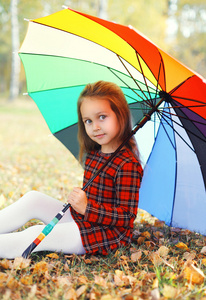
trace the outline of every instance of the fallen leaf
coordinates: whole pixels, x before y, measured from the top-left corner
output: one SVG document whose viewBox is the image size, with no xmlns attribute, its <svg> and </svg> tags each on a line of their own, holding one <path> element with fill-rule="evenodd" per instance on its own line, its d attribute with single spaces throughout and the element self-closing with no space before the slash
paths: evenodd
<svg viewBox="0 0 206 300">
<path fill-rule="evenodd" d="M 182 250 L 189 250 L 188 246 L 182 242 L 180 242 L 174 246 L 176 246 L 176 247 Z"/>
<path fill-rule="evenodd" d="M 20 280 L 22 284 L 27 285 L 32 285 L 33 283 L 33 275 L 29 275 L 27 276 L 20 277 L 22 278 Z"/>
<path fill-rule="evenodd" d="M 185 252 L 183 255 L 183 259 L 188 260 L 193 260 L 195 258 L 196 254 L 194 252 L 190 253 L 191 252 Z"/>
<path fill-rule="evenodd" d="M 92 261 L 88 258 L 86 259 L 84 259 L 85 264 L 92 264 Z"/>
<path fill-rule="evenodd" d="M 82 294 L 84 294 L 87 288 L 87 286 L 85 285 L 80 286 L 76 291 L 76 295 L 78 299 Z"/>
<path fill-rule="evenodd" d="M 8 278 L 8 274 L 1 272 L 0 273 L 0 285 L 1 287 L 3 283 L 7 282 Z"/>
<path fill-rule="evenodd" d="M 64 271 L 69 272 L 70 269 L 67 262 L 64 264 Z"/>
<path fill-rule="evenodd" d="M 59 259 L 59 256 L 55 253 L 49 253 L 51 254 L 47 254 L 46 257 L 52 258 L 55 259 Z"/>
<path fill-rule="evenodd" d="M 86 276 L 82 275 L 78 277 L 78 283 L 81 284 L 87 284 L 88 282 L 88 278 Z"/>
<path fill-rule="evenodd" d="M 137 244 L 140 245 L 144 243 L 145 239 L 145 237 L 140 236 L 137 240 Z"/>
<path fill-rule="evenodd" d="M 206 246 L 205 246 L 201 249 L 200 253 L 202 254 L 206 254 Z"/>
<path fill-rule="evenodd" d="M 160 298 L 160 293 L 158 288 L 156 288 L 152 290 L 151 293 L 151 300 L 159 300 Z"/>
<path fill-rule="evenodd" d="M 1 261 L 0 262 L 0 266 L 4 268 L 5 269 L 12 269 L 13 264 L 12 263 L 10 260 L 4 259 Z"/>
<path fill-rule="evenodd" d="M 47 270 L 48 272 L 48 263 L 44 261 L 41 261 L 39 262 L 34 265 L 33 274 L 36 274 L 41 275 L 41 274 L 46 272 Z"/>
<path fill-rule="evenodd" d="M 145 244 L 147 249 L 152 250 L 154 249 L 155 245 L 155 243 L 151 241 L 146 241 Z"/>
<path fill-rule="evenodd" d="M 155 278 L 152 285 L 152 289 L 157 289 L 159 287 L 159 283 L 158 278 Z"/>
<path fill-rule="evenodd" d="M 206 258 L 202 259 L 202 263 L 205 267 L 206 265 Z"/>
<path fill-rule="evenodd" d="M 33 285 L 32 286 L 29 293 L 28 292 L 27 299 L 33 299 L 37 291 L 37 285 L 35 284 Z"/>
<path fill-rule="evenodd" d="M 95 284 L 102 286 L 102 287 L 106 287 L 107 286 L 107 282 L 103 277 L 96 275 L 95 276 L 94 280 Z"/>
<path fill-rule="evenodd" d="M 67 276 L 60 276 L 58 277 L 57 278 L 57 283 L 58 287 L 65 289 L 66 289 L 71 286 L 72 283 L 71 282 L 69 277 Z"/>
<path fill-rule="evenodd" d="M 124 255 L 120 256 L 121 259 L 125 261 L 128 261 L 129 259 L 129 257 Z"/>
<path fill-rule="evenodd" d="M 114 299 L 113 296 L 112 296 L 109 294 L 105 295 L 104 295 L 99 299 L 104 300 L 113 300 Z"/>
<path fill-rule="evenodd" d="M 142 237 L 149 238 L 151 237 L 151 234 L 147 231 L 143 232 L 141 234 Z"/>
<path fill-rule="evenodd" d="M 162 257 L 166 257 L 168 254 L 169 250 L 170 249 L 165 246 L 161 246 L 158 250 L 157 253 Z"/>
<path fill-rule="evenodd" d="M 131 254 L 131 260 L 134 262 L 136 262 L 140 260 L 142 255 L 142 251 L 140 250 L 138 250 L 138 251 Z"/>
<path fill-rule="evenodd" d="M 175 298 L 177 295 L 177 289 L 175 287 L 165 284 L 164 285 L 162 291 L 163 296 L 166 298 L 175 299 Z"/>
<path fill-rule="evenodd" d="M 22 257 L 18 257 L 14 259 L 13 265 L 13 269 L 22 269 L 27 268 L 30 264 L 31 263 L 31 259 L 26 259 Z"/>
<path fill-rule="evenodd" d="M 184 270 L 184 278 L 188 280 L 187 281 L 192 283 L 193 284 L 202 284 L 204 282 L 205 276 L 204 274 L 199 268 L 195 267 L 193 263 L 191 262 L 189 262 Z"/>
<path fill-rule="evenodd" d="M 161 258 L 157 252 L 153 252 L 149 257 L 152 262 L 154 265 L 156 267 L 162 264 L 163 262 Z"/>
<path fill-rule="evenodd" d="M 163 227 L 165 223 L 164 221 L 155 220 L 154 225 L 156 227 Z"/>
<path fill-rule="evenodd" d="M 164 236 L 162 232 L 158 231 L 157 231 L 153 233 L 155 237 L 159 239 L 160 238 Z"/>
<path fill-rule="evenodd" d="M 12 290 L 14 290 L 18 288 L 19 284 L 19 283 L 15 278 L 11 277 L 8 281 L 7 283 L 7 287 Z"/>
<path fill-rule="evenodd" d="M 66 292 L 65 293 L 63 299 L 69 300 L 67 299 L 72 300 L 76 300 L 77 298 L 76 291 L 72 288 L 70 289 Z"/>
</svg>

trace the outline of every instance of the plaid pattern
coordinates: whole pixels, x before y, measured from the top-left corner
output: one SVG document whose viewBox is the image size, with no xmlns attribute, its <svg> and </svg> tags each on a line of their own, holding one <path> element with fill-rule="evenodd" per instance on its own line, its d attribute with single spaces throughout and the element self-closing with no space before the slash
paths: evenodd
<svg viewBox="0 0 206 300">
<path fill-rule="evenodd" d="M 127 149 L 122 149 L 117 155 L 94 180 L 90 186 L 86 190 L 88 201 L 86 212 L 84 216 L 76 212 L 71 208 L 72 215 L 79 228 L 82 239 L 83 245 L 87 253 L 100 253 L 106 255 L 109 250 L 115 249 L 123 245 L 128 245 L 131 241 L 133 225 L 137 212 L 139 196 L 139 189 L 143 173 L 141 166 L 134 157 L 131 151 Z M 104 154 L 99 151 L 95 152 L 91 152 L 86 158 L 84 178 L 84 184 L 91 178 L 107 159 L 109 154 Z"/>
</svg>

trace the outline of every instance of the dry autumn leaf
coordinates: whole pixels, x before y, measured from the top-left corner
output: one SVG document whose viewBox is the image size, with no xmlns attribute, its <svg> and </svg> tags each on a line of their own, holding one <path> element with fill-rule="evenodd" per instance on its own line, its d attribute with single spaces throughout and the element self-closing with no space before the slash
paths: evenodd
<svg viewBox="0 0 206 300">
<path fill-rule="evenodd" d="M 157 231 L 153 233 L 156 238 L 158 238 L 158 239 L 163 237 L 164 236 L 162 232 L 158 231 Z"/>
<path fill-rule="evenodd" d="M 157 253 L 162 257 L 166 257 L 168 255 L 169 249 L 169 248 L 165 246 L 161 246 L 158 250 Z"/>
<path fill-rule="evenodd" d="M 142 251 L 140 250 L 138 250 L 138 251 L 131 254 L 131 260 L 134 262 L 136 262 L 140 260 L 142 255 Z"/>
<path fill-rule="evenodd" d="M 22 257 L 18 257 L 14 259 L 13 265 L 13 269 L 23 269 L 29 267 L 31 262 L 31 259 L 26 259 Z"/>
<path fill-rule="evenodd" d="M 161 258 L 157 252 L 152 252 L 154 253 L 151 253 L 149 257 L 152 262 L 154 265 L 156 267 L 162 264 L 163 262 Z"/>
<path fill-rule="evenodd" d="M 39 275 L 44 274 L 47 270 L 48 272 L 48 263 L 44 261 L 40 261 L 42 262 L 39 262 L 34 265 L 33 274 L 37 274 Z"/>
<path fill-rule="evenodd" d="M 33 283 L 33 275 L 29 275 L 27 276 L 20 277 L 22 278 L 20 280 L 22 284 L 27 285 L 32 285 Z"/>
<path fill-rule="evenodd" d="M 59 256 L 55 253 L 51 253 L 49 254 L 48 254 L 45 256 L 53 259 L 59 259 Z"/>
<path fill-rule="evenodd" d="M 165 284 L 164 285 L 162 291 L 163 296 L 166 298 L 171 299 L 175 299 L 176 295 L 177 297 L 178 291 L 175 287 Z"/>
<path fill-rule="evenodd" d="M 159 300 L 160 298 L 160 293 L 158 288 L 156 288 L 152 290 L 151 293 L 151 300 Z"/>
<path fill-rule="evenodd" d="M 105 295 L 104 295 L 99 299 L 104 300 L 113 300 L 114 299 L 113 296 L 112 296 L 109 294 Z"/>
<path fill-rule="evenodd" d="M 158 278 L 155 278 L 152 285 L 152 289 L 155 289 L 159 287 L 159 283 Z"/>
<path fill-rule="evenodd" d="M 202 263 L 205 267 L 206 265 L 206 258 L 202 259 Z"/>
<path fill-rule="evenodd" d="M 155 220 L 154 225 L 156 227 L 163 227 L 165 223 L 164 221 Z"/>
<path fill-rule="evenodd" d="M 149 238 L 151 237 L 151 234 L 147 231 L 143 232 L 141 234 L 142 237 Z"/>
<path fill-rule="evenodd" d="M 76 292 L 74 288 L 73 288 L 69 289 L 69 290 L 65 292 L 63 299 L 68 300 L 76 300 L 77 298 Z"/>
<path fill-rule="evenodd" d="M 13 265 L 11 261 L 9 260 L 5 259 L 1 261 L 0 262 L 0 266 L 5 269 L 11 269 Z"/>
<path fill-rule="evenodd" d="M 176 247 L 182 250 L 189 250 L 188 246 L 182 242 L 180 242 L 174 246 L 176 246 Z"/>
<path fill-rule="evenodd" d="M 7 283 L 7 287 L 12 290 L 14 290 L 18 288 L 19 284 L 19 283 L 15 278 L 11 277 L 8 281 Z"/>
<path fill-rule="evenodd" d="M 205 278 L 205 276 L 204 274 L 199 268 L 195 267 L 194 263 L 190 262 L 189 261 L 186 267 L 183 272 L 184 274 L 184 278 L 188 280 L 187 281 L 192 283 L 193 284 L 197 284 L 199 285 L 203 283 Z"/>
<path fill-rule="evenodd" d="M 183 259 L 188 260 L 193 260 L 195 258 L 196 254 L 194 252 L 190 253 L 191 252 L 185 252 L 183 255 Z"/>
<path fill-rule="evenodd" d="M 201 249 L 200 253 L 202 254 L 206 254 L 206 246 L 205 246 Z"/>
<path fill-rule="evenodd" d="M 67 276 L 61 276 L 57 277 L 57 286 L 61 288 L 66 289 L 72 285 L 70 278 Z"/>
<path fill-rule="evenodd" d="M 137 244 L 140 245 L 144 243 L 145 239 L 145 237 L 140 236 L 137 240 Z"/>
<path fill-rule="evenodd" d="M 87 289 L 87 286 L 85 285 L 80 286 L 76 291 L 76 295 L 78 299 L 82 294 L 84 294 Z"/>
<path fill-rule="evenodd" d="M 2 283 L 6 283 L 8 279 L 8 274 L 1 272 L 0 273 L 0 287 L 4 284 Z"/>
</svg>

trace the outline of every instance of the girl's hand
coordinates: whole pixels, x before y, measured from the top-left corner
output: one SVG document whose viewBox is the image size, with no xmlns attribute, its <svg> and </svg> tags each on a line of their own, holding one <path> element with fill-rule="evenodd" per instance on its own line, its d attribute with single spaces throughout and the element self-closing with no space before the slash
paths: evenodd
<svg viewBox="0 0 206 300">
<path fill-rule="evenodd" d="M 71 204 L 72 208 L 77 212 L 83 215 L 85 214 L 86 209 L 88 200 L 87 199 L 86 194 L 81 188 L 77 187 L 73 189 L 73 190 L 70 194 L 67 201 Z"/>
</svg>

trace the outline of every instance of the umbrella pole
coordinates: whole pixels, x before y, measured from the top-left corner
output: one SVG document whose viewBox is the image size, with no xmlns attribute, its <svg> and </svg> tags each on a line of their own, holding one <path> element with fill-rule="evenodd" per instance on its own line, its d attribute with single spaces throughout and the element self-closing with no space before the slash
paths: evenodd
<svg viewBox="0 0 206 300">
<path fill-rule="evenodd" d="M 158 105 L 153 106 L 150 111 L 146 114 L 145 115 L 139 123 L 135 125 L 133 129 L 129 135 L 115 151 L 106 161 L 102 166 L 91 178 L 84 186 L 82 189 L 84 191 L 93 181 L 99 174 L 108 164 L 116 155 L 135 133 L 146 124 L 146 122 L 150 120 L 153 113 L 157 111 L 159 106 L 161 105 L 163 101 L 165 101 L 164 97 L 156 104 Z M 67 210 L 71 205 L 69 203 L 65 203 L 62 210 L 54 217 L 50 223 L 46 225 L 42 232 L 39 235 L 28 247 L 23 253 L 22 256 L 23 258 L 27 258 L 31 253 L 46 236 L 51 232 L 54 227 L 61 219 L 64 215 Z"/>
</svg>

